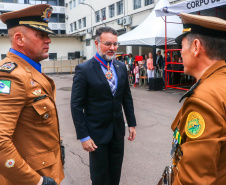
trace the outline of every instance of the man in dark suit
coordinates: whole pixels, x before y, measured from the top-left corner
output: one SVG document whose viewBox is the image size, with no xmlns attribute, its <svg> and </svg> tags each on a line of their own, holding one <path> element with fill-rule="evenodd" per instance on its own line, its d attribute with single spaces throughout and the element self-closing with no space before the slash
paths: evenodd
<svg viewBox="0 0 226 185">
<path fill-rule="evenodd" d="M 71 107 L 72 115 L 76 130 L 77 138 L 81 140 L 84 150 L 89 151 L 91 180 L 93 185 L 118 185 L 120 181 L 122 163 L 123 159 L 124 149 L 125 123 L 123 117 L 122 107 L 123 107 L 129 128 L 129 135 L 128 140 L 132 141 L 135 139 L 136 133 L 135 129 L 136 123 L 134 112 L 133 103 L 128 81 L 127 70 L 125 64 L 114 59 L 118 47 L 117 36 L 117 32 L 113 29 L 109 27 L 102 27 L 96 30 L 96 36 L 95 43 L 97 51 L 94 57 L 88 61 L 77 66 L 76 66 L 71 98 Z"/>
<path fill-rule="evenodd" d="M 161 54 L 161 50 L 158 50 L 157 53 L 156 63 L 155 72 L 157 77 L 159 77 L 160 73 L 159 75 L 159 70 L 162 69 L 163 58 Z"/>
</svg>

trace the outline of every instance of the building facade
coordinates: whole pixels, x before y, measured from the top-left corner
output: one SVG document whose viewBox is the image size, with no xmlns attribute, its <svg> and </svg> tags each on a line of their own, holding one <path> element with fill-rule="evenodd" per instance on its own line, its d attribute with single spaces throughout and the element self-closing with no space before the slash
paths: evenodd
<svg viewBox="0 0 226 185">
<path fill-rule="evenodd" d="M 50 60 L 63 59 L 71 59 L 83 57 L 85 59 L 90 59 L 95 54 L 96 50 L 94 42 L 96 29 L 102 26 L 109 26 L 117 30 L 120 35 L 130 31 L 140 24 L 151 12 L 159 0 L 0 0 L 0 13 L 2 13 L 20 9 L 37 4 L 43 4 L 47 3 L 53 6 L 53 12 L 50 21 L 49 26 L 56 34 L 56 36 L 51 36 L 52 42 L 50 48 Z M 7 34 L 6 25 L 0 21 L 0 45 L 1 49 L 0 52 L 1 58 L 4 58 L 10 46 Z M 152 51 L 152 47 L 142 46 L 120 46 L 117 52 L 130 53 L 137 55 L 147 54 Z M 213 9 L 201 11 L 201 15 L 210 15 L 215 16 L 217 10 Z M 185 0 L 169 0 L 170 4 L 178 3 Z M 217 15 L 226 15 L 225 12 L 218 12 Z"/>
<path fill-rule="evenodd" d="M 0 0 L 0 14 L 21 9 L 26 8 L 26 7 L 38 4 L 47 4 L 45 3 L 52 5 L 53 9 L 52 15 L 49 23 L 49 27 L 55 32 L 56 36 L 51 36 L 52 43 L 51 44 L 49 52 L 50 53 L 49 57 L 50 58 L 46 60 L 67 60 L 72 58 L 73 59 L 75 51 L 79 52 L 82 51 L 82 47 L 81 42 L 79 37 L 71 35 L 67 35 L 66 32 L 65 14 L 66 12 L 65 1 L 63 0 Z M 0 21 L 0 46 L 1 50 L 0 51 L 1 59 L 3 59 L 6 55 L 10 47 L 10 45 L 7 32 L 7 28 L 5 24 Z"/>
</svg>

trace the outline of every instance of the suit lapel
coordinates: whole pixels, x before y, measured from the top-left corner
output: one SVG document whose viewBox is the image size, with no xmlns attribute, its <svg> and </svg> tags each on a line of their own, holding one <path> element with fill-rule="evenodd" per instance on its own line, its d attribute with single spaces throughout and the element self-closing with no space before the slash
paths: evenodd
<svg viewBox="0 0 226 185">
<path fill-rule="evenodd" d="M 97 59 L 93 58 L 93 62 L 92 60 L 94 70 L 95 70 L 99 77 L 103 82 L 107 89 L 107 91 L 108 91 L 112 94 L 109 84 L 102 70 L 99 62 L 95 60 Z"/>
</svg>

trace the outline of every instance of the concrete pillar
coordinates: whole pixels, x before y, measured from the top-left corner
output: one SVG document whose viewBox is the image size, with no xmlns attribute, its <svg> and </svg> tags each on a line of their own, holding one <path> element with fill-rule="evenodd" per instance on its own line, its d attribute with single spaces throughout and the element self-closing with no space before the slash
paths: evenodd
<svg viewBox="0 0 226 185">
<path fill-rule="evenodd" d="M 139 56 L 143 55 L 142 54 L 142 46 L 139 46 Z"/>
<path fill-rule="evenodd" d="M 132 46 L 126 46 L 126 54 L 132 53 Z M 126 32 L 127 32 L 131 31 L 131 27 L 128 27 L 127 25 Z"/>
</svg>

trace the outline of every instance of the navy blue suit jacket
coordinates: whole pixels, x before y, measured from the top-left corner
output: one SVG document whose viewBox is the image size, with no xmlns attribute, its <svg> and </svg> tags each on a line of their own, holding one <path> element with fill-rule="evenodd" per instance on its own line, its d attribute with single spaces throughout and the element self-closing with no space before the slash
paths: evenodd
<svg viewBox="0 0 226 185">
<path fill-rule="evenodd" d="M 123 117 L 122 106 L 124 111 L 127 121 L 129 127 L 136 126 L 136 122 L 134 112 L 133 102 L 128 81 L 127 72 L 125 64 L 116 60 L 114 60 L 113 64 L 117 74 L 118 80 L 118 84 L 117 89 L 113 97 L 110 87 L 106 78 L 102 70 L 99 62 L 94 58 L 93 58 L 88 61 L 84 63 L 77 65 L 75 69 L 75 75 L 73 81 L 71 100 L 71 110 L 73 119 L 75 126 L 78 139 L 82 139 L 89 136 L 93 139 L 96 144 L 106 144 L 114 137 L 117 139 L 122 139 L 125 135 L 125 125 Z"/>
</svg>

